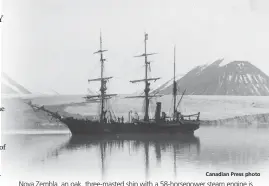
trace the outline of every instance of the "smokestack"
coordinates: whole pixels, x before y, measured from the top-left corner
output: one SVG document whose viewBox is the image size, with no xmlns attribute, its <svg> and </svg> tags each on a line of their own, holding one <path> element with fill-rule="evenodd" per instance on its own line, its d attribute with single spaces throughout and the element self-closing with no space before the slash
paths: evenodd
<svg viewBox="0 0 269 186">
<path fill-rule="evenodd" d="M 161 102 L 157 102 L 156 105 L 155 118 L 156 121 L 159 121 L 160 120 L 161 110 Z"/>
</svg>

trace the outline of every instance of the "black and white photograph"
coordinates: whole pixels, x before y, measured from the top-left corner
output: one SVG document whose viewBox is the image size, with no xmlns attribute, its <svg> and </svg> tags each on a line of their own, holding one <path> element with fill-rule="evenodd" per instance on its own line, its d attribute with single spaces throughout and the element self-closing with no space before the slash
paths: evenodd
<svg viewBox="0 0 269 186">
<path fill-rule="evenodd" d="M 269 179 L 269 6 L 269 1 L 261 0 L 90 0 L 2 0 L 0 6 L 1 96 L 0 185 L 7 186 L 267 186 Z"/>
</svg>

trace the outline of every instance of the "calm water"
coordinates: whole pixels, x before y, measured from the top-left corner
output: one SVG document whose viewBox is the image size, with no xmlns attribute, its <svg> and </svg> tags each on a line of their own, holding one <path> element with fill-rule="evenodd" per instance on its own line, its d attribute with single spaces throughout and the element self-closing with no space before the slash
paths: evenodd
<svg viewBox="0 0 269 186">
<path fill-rule="evenodd" d="M 41 179 L 62 180 L 89 180 L 93 181 L 104 180 L 216 180 L 220 181 L 228 179 L 231 180 L 262 181 L 269 177 L 269 129 L 247 129 L 203 127 L 196 132 L 194 137 L 159 136 L 157 137 L 141 136 L 130 139 L 123 139 L 119 138 L 111 139 L 90 139 L 72 138 L 70 134 L 23 134 L 5 135 L 2 141 L 8 144 L 8 150 L 2 153 L 2 174 L 11 176 L 13 180 L 36 180 Z M 259 177 L 246 178 L 244 177 L 221 177 L 223 178 L 205 176 L 206 172 L 231 172 L 257 172 L 262 175 Z"/>
</svg>

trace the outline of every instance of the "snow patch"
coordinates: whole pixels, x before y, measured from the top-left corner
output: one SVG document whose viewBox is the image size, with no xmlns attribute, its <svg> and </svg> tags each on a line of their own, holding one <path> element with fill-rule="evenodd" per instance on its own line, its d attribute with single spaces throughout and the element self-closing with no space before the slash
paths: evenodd
<svg viewBox="0 0 269 186">
<path fill-rule="evenodd" d="M 264 85 L 264 87 L 269 93 L 269 88 L 266 86 L 268 85 Z"/>
<path fill-rule="evenodd" d="M 244 63 L 242 62 L 237 65 L 240 67 L 241 70 L 244 66 Z"/>
<path fill-rule="evenodd" d="M 252 77 L 250 74 L 246 74 L 251 84 L 253 82 Z"/>
<path fill-rule="evenodd" d="M 261 81 L 259 82 L 265 83 L 265 79 L 263 78 L 262 77 L 259 73 L 258 75 L 257 75 L 259 80 Z"/>
<path fill-rule="evenodd" d="M 218 65 L 221 67 L 228 65 L 230 62 L 231 64 L 231 60 L 227 59 L 222 59 L 221 63 Z"/>
<path fill-rule="evenodd" d="M 237 82 L 238 76 L 235 76 L 235 82 Z"/>
<path fill-rule="evenodd" d="M 255 75 L 253 76 L 256 82 L 256 83 L 260 83 L 259 82 Z"/>
<path fill-rule="evenodd" d="M 256 93 L 259 95 L 261 95 L 256 86 L 254 84 L 253 87 L 254 88 Z"/>
<path fill-rule="evenodd" d="M 208 65 L 203 65 L 201 66 L 200 67 L 200 71 L 202 71 L 206 68 L 207 68 Z"/>
<path fill-rule="evenodd" d="M 239 82 L 241 83 L 243 80 L 242 75 L 239 75 Z"/>
<path fill-rule="evenodd" d="M 230 82 L 232 78 L 232 75 L 229 75 L 228 78 Z"/>
</svg>

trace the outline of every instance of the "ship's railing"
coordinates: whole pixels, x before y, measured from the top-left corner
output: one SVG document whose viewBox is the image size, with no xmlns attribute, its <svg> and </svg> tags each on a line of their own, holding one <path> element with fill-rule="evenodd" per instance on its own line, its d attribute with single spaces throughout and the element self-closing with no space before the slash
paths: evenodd
<svg viewBox="0 0 269 186">
<path fill-rule="evenodd" d="M 185 115 L 179 114 L 177 119 L 177 117 L 169 116 L 165 116 L 165 119 L 168 121 L 172 121 L 181 119 L 182 120 L 189 120 L 193 121 L 196 120 L 198 121 L 200 117 L 200 112 L 196 113 L 198 114 Z"/>
<path fill-rule="evenodd" d="M 185 119 L 192 120 L 199 120 L 200 116 L 200 112 L 196 113 L 198 114 L 184 115 L 180 115 L 183 117 L 181 119 L 187 120 Z"/>
</svg>

